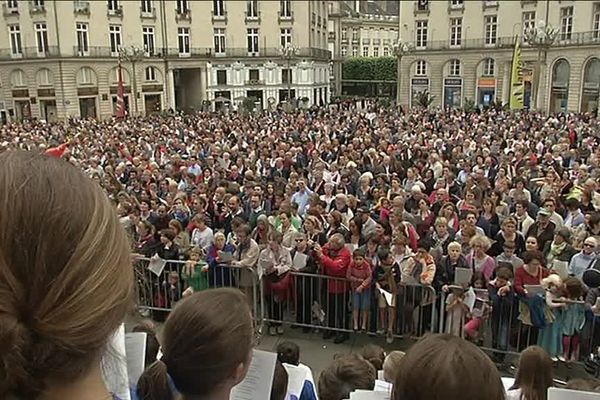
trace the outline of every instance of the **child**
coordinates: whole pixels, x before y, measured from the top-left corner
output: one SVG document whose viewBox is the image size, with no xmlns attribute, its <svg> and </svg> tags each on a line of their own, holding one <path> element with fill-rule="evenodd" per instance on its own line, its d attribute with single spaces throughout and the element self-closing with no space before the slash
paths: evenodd
<svg viewBox="0 0 600 400">
<path fill-rule="evenodd" d="M 379 220 L 382 221 L 388 221 L 390 213 L 391 213 L 391 206 L 390 201 L 388 198 L 384 197 L 380 199 L 379 216 Z"/>
<path fill-rule="evenodd" d="M 356 249 L 353 253 L 353 259 L 347 270 L 346 278 L 350 281 L 351 287 L 353 291 L 353 323 L 354 331 L 358 331 L 359 327 L 359 313 L 362 313 L 362 330 L 366 332 L 370 305 L 371 293 L 372 272 L 371 267 L 365 257 L 365 252 L 361 249 Z"/>
<path fill-rule="evenodd" d="M 562 315 L 563 351 L 563 356 L 558 358 L 564 362 L 573 362 L 579 360 L 580 340 L 580 333 L 585 322 L 585 306 L 582 297 L 584 293 L 583 285 L 579 279 L 575 277 L 569 277 L 564 282 L 565 292 L 567 296 L 565 309 Z"/>
<path fill-rule="evenodd" d="M 522 259 L 515 255 L 516 245 L 515 241 L 506 241 L 503 245 L 503 252 L 495 258 L 497 266 L 502 262 L 510 264 L 513 272 L 515 271 L 524 264 Z"/>
<path fill-rule="evenodd" d="M 398 369 L 401 360 L 405 355 L 405 353 L 401 351 L 393 351 L 386 355 L 383 365 L 383 379 L 389 383 L 393 383 L 396 377 L 396 373 Z"/>
<path fill-rule="evenodd" d="M 452 287 L 452 291 L 448 296 L 446 300 L 446 322 L 445 333 L 452 334 L 458 336 L 462 336 L 462 329 L 465 320 L 469 314 L 468 306 L 464 303 L 465 297 L 465 293 L 462 288 Z"/>
<path fill-rule="evenodd" d="M 487 292 L 488 283 L 487 281 L 481 272 L 474 272 L 472 280 L 472 286 L 475 290 L 476 300 L 472 311 L 470 320 L 464 325 L 464 332 L 467 339 L 476 340 L 479 336 L 479 332 L 484 323 L 487 319 L 491 311 L 491 308 L 488 303 L 489 299 L 489 296 Z M 479 291 L 485 291 L 483 294 Z"/>
<path fill-rule="evenodd" d="M 392 294 L 391 303 L 388 303 L 382 293 L 378 291 L 378 302 L 380 327 L 376 332 L 381 335 L 385 332 L 386 321 L 385 316 L 387 308 L 388 312 L 387 331 L 389 337 L 393 337 L 393 330 L 395 325 L 396 311 L 396 303 L 398 291 L 398 287 L 401 277 L 400 267 L 395 261 L 394 256 L 388 247 L 381 247 L 378 251 L 379 264 L 375 270 L 375 275 L 376 287 L 384 290 Z"/>
<path fill-rule="evenodd" d="M 489 282 L 488 288 L 488 292 L 492 307 L 491 318 L 492 316 L 492 347 L 499 350 L 505 351 L 508 347 L 510 328 L 515 297 L 510 280 L 513 277 L 511 269 L 505 268 L 498 268 L 496 271 L 496 279 Z"/>
<path fill-rule="evenodd" d="M 562 338 L 561 313 L 566 305 L 561 297 L 563 293 L 563 283 L 560 277 L 556 274 L 552 274 L 542 280 L 541 283 L 545 291 L 545 298 L 547 306 L 550 307 L 551 317 L 555 318 L 553 322 L 548 321 L 546 326 L 540 330 L 538 338 L 538 346 L 542 347 L 550 356 L 555 363 L 562 352 Z"/>
<path fill-rule="evenodd" d="M 186 283 L 187 287 L 181 296 L 185 297 L 191 295 L 191 294 L 208 288 L 208 265 L 204 262 L 200 260 L 202 250 L 198 247 L 195 247 L 190 250 L 189 257 L 190 258 L 185 265 L 182 272 L 182 276 Z"/>
<path fill-rule="evenodd" d="M 165 298 L 165 308 L 173 308 L 175 304 L 180 300 L 181 296 L 181 288 L 178 271 L 171 271 L 168 275 L 167 280 L 163 282 L 163 291 Z"/>
</svg>

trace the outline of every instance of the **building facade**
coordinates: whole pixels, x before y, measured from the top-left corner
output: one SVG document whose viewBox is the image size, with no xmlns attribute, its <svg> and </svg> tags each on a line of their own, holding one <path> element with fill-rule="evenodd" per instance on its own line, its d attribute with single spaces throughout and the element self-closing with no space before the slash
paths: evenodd
<svg viewBox="0 0 600 400">
<path fill-rule="evenodd" d="M 132 115 L 146 114 L 169 108 L 186 110 L 216 108 L 224 104 L 238 105 L 246 98 L 251 98 L 259 108 L 273 105 L 289 98 L 303 99 L 305 104 L 322 104 L 329 100 L 329 53 L 327 49 L 327 29 L 328 9 L 326 1 L 209 0 L 203 1 L 177 0 L 100 0 L 96 1 L 2 0 L 0 23 L 0 109 L 5 109 L 16 119 L 28 118 L 59 119 L 75 116 L 107 118 L 115 114 L 119 57 L 125 89 L 126 106 Z M 286 58 L 282 53 L 282 46 L 295 48 Z"/>
<path fill-rule="evenodd" d="M 393 47 L 398 38 L 398 7 L 401 2 L 354 0 L 338 0 L 329 2 L 329 50 L 332 55 L 331 82 L 334 95 L 342 95 L 342 64 L 345 59 L 352 57 L 382 57 L 393 56 Z"/>
<path fill-rule="evenodd" d="M 525 102 L 530 107 L 548 112 L 569 111 L 591 111 L 598 107 L 600 84 L 600 2 L 559 0 L 483 1 L 442 0 L 436 1 L 419 0 L 400 2 L 400 41 L 409 48 L 400 58 L 400 89 L 399 104 L 413 105 L 417 93 L 426 90 L 434 97 L 433 106 L 462 107 L 467 99 L 482 107 L 494 101 L 505 104 L 509 101 L 512 58 L 515 40 L 520 40 L 522 60 L 524 64 Z M 552 45 L 538 47 L 528 44 L 523 35 L 525 29 L 538 26 L 553 27 L 559 31 Z"/>
</svg>

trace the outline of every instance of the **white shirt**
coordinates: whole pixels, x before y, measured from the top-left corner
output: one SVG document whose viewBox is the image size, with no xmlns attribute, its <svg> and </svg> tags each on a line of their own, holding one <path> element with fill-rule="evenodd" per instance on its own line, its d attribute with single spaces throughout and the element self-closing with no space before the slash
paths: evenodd
<svg viewBox="0 0 600 400">
<path fill-rule="evenodd" d="M 197 246 L 206 251 L 210 247 L 213 242 L 213 232 L 211 228 L 207 227 L 202 231 L 197 228 L 194 229 L 192 233 L 191 242 L 193 246 Z"/>
</svg>

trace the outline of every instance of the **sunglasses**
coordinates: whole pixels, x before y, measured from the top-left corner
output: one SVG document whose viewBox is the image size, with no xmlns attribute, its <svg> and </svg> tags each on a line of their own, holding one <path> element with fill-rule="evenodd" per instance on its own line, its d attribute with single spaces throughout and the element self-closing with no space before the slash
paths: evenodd
<svg viewBox="0 0 600 400">
<path fill-rule="evenodd" d="M 295 243 L 296 242 L 298 243 L 303 241 L 306 239 L 295 239 Z"/>
</svg>

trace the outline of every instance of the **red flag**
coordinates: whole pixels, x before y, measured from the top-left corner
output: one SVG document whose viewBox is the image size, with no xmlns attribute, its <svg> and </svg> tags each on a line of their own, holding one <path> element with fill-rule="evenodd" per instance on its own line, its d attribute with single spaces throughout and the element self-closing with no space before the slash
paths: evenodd
<svg viewBox="0 0 600 400">
<path fill-rule="evenodd" d="M 62 157 L 68 146 L 67 142 L 60 145 L 59 146 L 47 149 L 45 153 L 46 154 L 53 157 L 60 158 Z"/>
<path fill-rule="evenodd" d="M 117 100 L 117 108 L 116 117 L 120 119 L 125 118 L 126 114 L 124 96 L 124 89 L 122 76 L 121 59 L 119 55 L 118 62 L 118 77 Z"/>
</svg>

